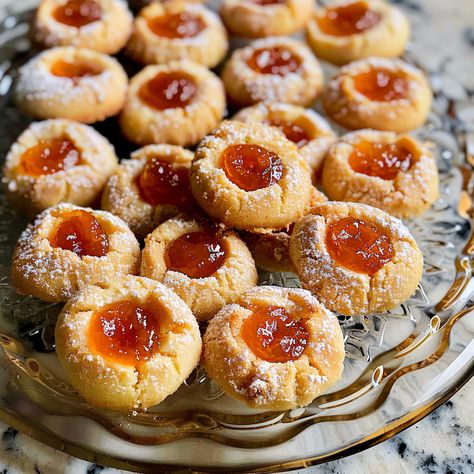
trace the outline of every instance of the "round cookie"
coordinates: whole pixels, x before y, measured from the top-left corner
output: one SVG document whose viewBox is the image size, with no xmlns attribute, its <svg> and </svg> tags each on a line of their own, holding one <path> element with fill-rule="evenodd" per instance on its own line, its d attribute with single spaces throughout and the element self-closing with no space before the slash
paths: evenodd
<svg viewBox="0 0 474 474">
<path fill-rule="evenodd" d="M 115 172 L 107 182 L 102 195 L 101 207 L 124 220 L 139 239 L 143 239 L 159 224 L 183 211 L 193 211 L 197 206 L 192 196 L 189 181 L 189 170 L 194 154 L 190 151 L 178 146 L 161 144 L 146 146 L 132 153 L 131 159 L 123 160 Z"/>
<path fill-rule="evenodd" d="M 133 17 L 127 6 L 126 2 L 122 0 L 40 0 L 32 26 L 32 39 L 41 46 L 47 48 L 58 46 L 74 46 L 91 49 L 107 54 L 114 54 L 124 47 L 132 33 L 133 23 Z"/>
<path fill-rule="evenodd" d="M 360 314 L 381 312 L 392 309 L 409 298 L 415 291 L 422 277 L 423 263 L 423 256 L 408 229 L 399 220 L 380 210 L 367 205 L 352 203 L 330 202 L 315 207 L 311 214 L 304 217 L 296 223 L 290 242 L 290 255 L 303 286 L 310 291 L 330 310 L 349 316 Z"/>
<path fill-rule="evenodd" d="M 225 304 L 233 302 L 242 292 L 256 285 L 258 279 L 254 261 L 248 249 L 241 239 L 233 232 L 213 226 L 208 221 L 199 221 L 183 215 L 171 219 L 158 226 L 146 239 L 142 256 L 141 275 L 161 282 L 175 291 L 188 305 L 198 321 L 210 320 Z"/>
<path fill-rule="evenodd" d="M 403 133 L 414 129 L 424 124 L 431 106 L 432 94 L 429 84 L 421 71 L 403 61 L 380 58 L 370 58 L 358 61 L 345 65 L 336 76 L 332 78 L 323 96 L 323 106 L 329 117 L 339 124 L 349 129 L 369 128 Z"/>
<path fill-rule="evenodd" d="M 434 157 L 425 145 L 406 135 L 397 135 L 392 132 L 382 132 L 367 130 L 363 130 L 345 135 L 331 147 L 324 164 L 322 183 L 327 194 L 331 200 L 357 202 L 364 203 L 381 209 L 396 217 L 403 218 L 416 216 L 427 210 L 438 199 L 438 171 Z"/>
<path fill-rule="evenodd" d="M 56 302 L 66 301 L 80 290 L 85 284 L 102 285 L 115 279 L 121 275 L 138 273 L 140 262 L 140 247 L 134 235 L 123 221 L 109 213 L 76 206 L 69 204 L 62 204 L 45 210 L 21 235 L 14 251 L 11 275 L 12 282 L 19 292 L 37 297 L 45 301 Z"/>
<path fill-rule="evenodd" d="M 333 64 L 340 65 L 372 56 L 385 57 L 396 57 L 401 55 L 404 51 L 410 35 L 410 25 L 407 17 L 400 9 L 389 3 L 381 0 L 338 0 L 318 9 L 307 27 L 306 38 L 314 53 L 320 58 Z"/>
<path fill-rule="evenodd" d="M 254 288 L 241 295 L 235 304 L 225 306 L 210 322 L 203 339 L 204 347 L 202 361 L 208 375 L 218 383 L 227 394 L 243 402 L 250 407 L 265 410 L 285 410 L 308 405 L 319 395 L 340 379 L 343 370 L 344 352 L 343 336 L 336 317 L 322 306 L 309 292 L 299 289 L 263 286 Z"/>
<path fill-rule="evenodd" d="M 231 33 L 239 36 L 257 38 L 269 36 L 284 35 L 290 35 L 300 30 L 306 25 L 314 10 L 314 2 L 311 0 L 224 0 L 221 5 L 220 14 L 227 28 Z"/>
<path fill-rule="evenodd" d="M 173 0 L 165 3 L 159 3 L 155 2 L 144 8 L 135 19 L 135 28 L 127 48 L 128 54 L 135 60 L 143 64 L 163 64 L 175 60 L 187 59 L 209 67 L 215 67 L 224 57 L 228 48 L 227 33 L 218 16 L 210 10 L 199 4 L 193 4 L 179 0 Z"/>
<path fill-rule="evenodd" d="M 140 145 L 159 143 L 167 143 L 184 146 L 194 145 L 215 127 L 224 115 L 226 105 L 224 88 L 219 78 L 203 66 L 189 61 L 180 61 L 162 65 L 151 65 L 146 67 L 131 79 L 128 99 L 120 116 L 120 124 L 123 134 L 131 141 Z"/>
<path fill-rule="evenodd" d="M 118 159 L 112 146 L 108 140 L 89 126 L 63 119 L 53 119 L 31 124 L 20 136 L 12 146 L 6 158 L 3 170 L 3 181 L 7 195 L 13 206 L 29 216 L 35 216 L 38 212 L 62 202 L 68 202 L 81 206 L 91 205 L 98 199 L 105 183 L 118 165 Z"/>
<path fill-rule="evenodd" d="M 224 66 L 222 73 L 222 77 L 229 100 L 235 105 L 241 107 L 252 105 L 261 101 L 277 101 L 305 106 L 311 104 L 321 92 L 323 85 L 323 74 L 318 61 L 312 54 L 308 47 L 301 42 L 288 37 L 269 37 L 252 42 L 249 46 L 234 51 L 231 57 Z"/>
<path fill-rule="evenodd" d="M 93 123 L 117 114 L 122 108 L 125 102 L 128 85 L 127 75 L 118 61 L 104 54 L 85 49 L 72 47 L 57 47 L 43 52 L 36 56 L 20 68 L 15 90 L 15 101 L 18 107 L 27 114 L 39 119 L 56 118 L 64 118 L 86 123 Z"/>
<path fill-rule="evenodd" d="M 274 127 L 256 123 L 244 123 L 233 121 L 224 121 L 199 144 L 191 168 L 190 176 L 192 192 L 196 200 L 209 215 L 230 227 L 246 230 L 253 230 L 258 228 L 279 229 L 286 227 L 303 215 L 310 199 L 312 188 L 309 167 L 297 151 L 296 145 L 289 141 Z"/>
<path fill-rule="evenodd" d="M 197 323 L 189 309 L 178 296 L 158 282 L 139 277 L 124 276 L 101 287 L 87 286 L 66 304 L 58 318 L 55 335 L 57 356 L 73 386 L 91 404 L 103 408 L 124 411 L 143 410 L 157 404 L 178 389 L 198 363 L 201 350 L 201 339 Z"/>
</svg>

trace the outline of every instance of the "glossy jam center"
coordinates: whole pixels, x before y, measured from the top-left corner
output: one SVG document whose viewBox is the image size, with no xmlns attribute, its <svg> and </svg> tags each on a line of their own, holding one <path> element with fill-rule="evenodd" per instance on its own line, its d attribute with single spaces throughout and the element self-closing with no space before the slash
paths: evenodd
<svg viewBox="0 0 474 474">
<path fill-rule="evenodd" d="M 58 139 L 42 140 L 36 145 L 28 149 L 21 155 L 19 165 L 19 172 L 22 174 L 37 177 L 44 175 L 52 174 L 64 170 L 66 170 L 81 163 L 81 159 L 79 151 L 69 140 L 62 138 L 56 138 Z"/>
<path fill-rule="evenodd" d="M 326 238 L 326 246 L 329 253 L 333 260 L 342 266 L 358 273 L 363 273 L 372 276 L 394 257 L 393 247 L 389 236 L 374 226 L 360 219 L 348 217 L 335 222 L 328 227 Z"/>
<path fill-rule="evenodd" d="M 100 72 L 97 67 L 92 66 L 84 63 L 75 63 L 62 60 L 57 60 L 52 66 L 50 70 L 53 75 L 60 77 L 64 77 L 76 80 L 83 77 L 92 76 L 99 74 Z"/>
<path fill-rule="evenodd" d="M 197 36 L 206 26 L 204 22 L 200 17 L 185 11 L 179 13 L 167 14 L 153 18 L 148 21 L 148 26 L 153 33 L 159 36 L 172 39 L 175 38 L 189 38 Z"/>
<path fill-rule="evenodd" d="M 281 160 L 278 155 L 269 150 L 258 145 L 242 144 L 228 146 L 222 154 L 222 167 L 229 180 L 245 191 L 252 191 L 268 187 L 279 182 L 283 174 L 283 165 Z"/>
<path fill-rule="evenodd" d="M 282 131 L 286 138 L 296 144 L 298 148 L 300 148 L 307 144 L 310 140 L 309 134 L 307 132 L 303 127 L 292 122 L 278 119 L 274 119 L 269 122 L 270 125 L 278 127 Z"/>
<path fill-rule="evenodd" d="M 192 278 L 202 278 L 209 277 L 221 267 L 226 257 L 226 251 L 220 239 L 210 230 L 189 233 L 182 235 L 171 244 L 165 255 L 165 261 L 168 269 L 186 274 Z"/>
<path fill-rule="evenodd" d="M 386 102 L 403 99 L 407 97 L 409 84 L 407 78 L 403 73 L 382 68 L 373 68 L 366 72 L 360 73 L 353 77 L 355 89 L 373 101 Z"/>
<path fill-rule="evenodd" d="M 397 176 L 400 171 L 408 171 L 414 162 L 415 157 L 411 148 L 401 140 L 396 143 L 376 143 L 363 141 L 354 146 L 354 150 L 349 157 L 349 164 L 354 171 L 370 176 L 375 176 L 387 180 L 392 180 Z"/>
<path fill-rule="evenodd" d="M 253 312 L 244 322 L 241 330 L 241 334 L 245 342 L 256 356 L 266 361 L 275 363 L 279 362 L 283 363 L 297 359 L 302 355 L 306 348 L 308 342 L 309 336 L 308 332 L 303 321 L 292 318 L 284 307 L 259 305 L 251 308 Z"/>
<path fill-rule="evenodd" d="M 357 34 L 367 30 L 378 24 L 381 19 L 380 14 L 369 9 L 366 2 L 360 1 L 337 7 L 331 7 L 327 8 L 324 16 L 318 17 L 317 22 L 320 30 L 327 35 L 338 36 L 347 36 Z"/>
<path fill-rule="evenodd" d="M 53 248 L 60 248 L 71 251 L 81 257 L 88 256 L 101 257 L 107 254 L 109 246 L 108 238 L 106 233 L 95 216 L 88 212 L 83 210 L 76 210 L 63 214 L 60 222 L 50 237 L 50 243 Z"/>
<path fill-rule="evenodd" d="M 197 86 L 192 77 L 185 73 L 177 72 L 173 72 L 165 73 L 163 72 L 158 74 L 153 78 L 141 86 L 139 93 L 139 97 L 147 104 L 156 109 L 161 110 L 184 107 L 188 105 L 193 99 L 197 91 Z"/>
<path fill-rule="evenodd" d="M 130 301 L 125 300 L 109 304 L 93 314 L 88 329 L 88 342 L 92 351 L 112 361 L 128 365 L 135 365 L 150 359 L 160 350 L 160 334 L 159 319 L 153 311 L 145 305 L 142 306 Z"/>
<path fill-rule="evenodd" d="M 103 12 L 101 5 L 96 0 L 70 0 L 63 5 L 57 7 L 53 12 L 53 16 L 55 20 L 66 25 L 78 28 L 99 20 L 101 19 Z"/>
<path fill-rule="evenodd" d="M 255 71 L 262 74 L 270 74 L 282 76 L 295 72 L 299 69 L 301 62 L 300 58 L 296 57 L 289 49 L 279 46 L 273 46 L 275 47 L 262 48 L 256 49 L 247 61 L 248 66 Z"/>
<path fill-rule="evenodd" d="M 288 1 L 286 0 L 251 0 L 252 2 L 253 3 L 264 6 L 271 5 L 280 4 L 284 4 Z"/>
<path fill-rule="evenodd" d="M 168 162 L 155 157 L 148 160 L 142 171 L 137 178 L 137 183 L 140 193 L 141 198 L 146 202 L 153 206 L 162 205 L 171 205 L 184 208 L 190 204 L 191 200 L 191 194 L 188 169 L 184 167 L 174 167 Z"/>
</svg>

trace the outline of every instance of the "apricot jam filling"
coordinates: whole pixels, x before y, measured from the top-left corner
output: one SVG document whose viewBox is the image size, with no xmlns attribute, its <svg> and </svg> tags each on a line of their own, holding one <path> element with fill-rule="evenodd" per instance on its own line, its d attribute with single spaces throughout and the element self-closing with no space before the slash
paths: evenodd
<svg viewBox="0 0 474 474">
<path fill-rule="evenodd" d="M 228 179 L 242 189 L 246 191 L 252 191 L 268 187 L 277 183 L 281 180 L 283 173 L 283 164 L 279 156 L 273 152 L 265 148 L 258 145 L 244 144 L 235 144 L 226 148 L 222 154 L 222 167 Z"/>
<path fill-rule="evenodd" d="M 72 27 L 80 28 L 91 23 L 99 20 L 102 18 L 103 12 L 101 5 L 96 0 L 69 0 L 63 5 L 58 6 L 53 12 L 54 19 L 59 22 Z"/>
<path fill-rule="evenodd" d="M 87 334 L 90 349 L 96 353 L 111 361 L 127 365 L 134 365 L 145 362 L 153 357 L 160 349 L 160 319 L 156 309 L 147 304 L 138 304 L 132 301 L 124 300 L 107 305 L 94 313 L 88 327 Z"/>
<path fill-rule="evenodd" d="M 363 141 L 354 145 L 354 149 L 349 156 L 349 164 L 354 171 L 363 174 L 374 177 L 378 177 L 385 180 L 391 180 L 395 179 L 399 172 L 404 172 L 410 169 L 414 163 L 416 158 L 410 144 L 402 139 L 395 143 L 378 143 Z"/>
<path fill-rule="evenodd" d="M 54 230 L 49 239 L 50 243 L 53 248 L 59 248 L 73 252 L 82 258 L 86 256 L 103 257 L 108 253 L 109 243 L 107 235 L 96 217 L 84 210 L 74 210 L 61 215 L 61 220 Z"/>
<path fill-rule="evenodd" d="M 380 14 L 370 9 L 366 2 L 362 1 L 357 1 L 346 5 L 331 7 L 327 8 L 324 15 L 317 18 L 318 27 L 324 34 L 341 37 L 361 33 L 372 28 L 380 22 L 381 18 Z"/>
<path fill-rule="evenodd" d="M 366 274 L 372 276 L 386 264 L 394 258 L 394 252 L 390 237 L 375 226 L 363 220 L 350 217 L 346 217 L 329 225 L 326 235 L 326 246 L 330 256 L 338 264 L 355 272 Z"/>
<path fill-rule="evenodd" d="M 298 124 L 288 120 L 275 119 L 269 121 L 268 123 L 273 126 L 278 127 L 282 131 L 286 138 L 296 144 L 297 147 L 300 148 L 306 145 L 311 139 L 308 133 L 305 128 Z"/>
<path fill-rule="evenodd" d="M 216 272 L 224 263 L 227 253 L 223 241 L 210 229 L 193 232 L 184 234 L 172 242 L 165 254 L 165 262 L 168 270 L 176 271 L 185 274 L 191 278 L 205 278 L 210 276 Z"/>
<path fill-rule="evenodd" d="M 248 66 L 255 71 L 261 74 L 269 74 L 283 76 L 298 71 L 301 64 L 301 59 L 293 54 L 289 49 L 283 46 L 275 46 L 273 47 L 262 48 L 256 49 L 247 61 Z"/>
<path fill-rule="evenodd" d="M 276 363 L 278 362 L 283 363 L 296 360 L 303 354 L 307 346 L 309 338 L 309 334 L 303 320 L 293 318 L 284 307 L 276 306 L 267 306 L 260 304 L 254 305 L 248 309 L 252 310 L 252 314 L 244 320 L 241 330 L 241 335 L 247 345 L 256 356 L 266 361 Z"/>
<path fill-rule="evenodd" d="M 155 35 L 172 39 L 177 38 L 191 38 L 197 36 L 200 32 L 204 30 L 206 26 L 202 18 L 189 12 L 184 11 L 177 13 L 171 13 L 155 17 L 148 20 L 148 27 Z"/>
<path fill-rule="evenodd" d="M 160 157 L 153 157 L 147 161 L 142 171 L 138 176 L 136 180 L 141 199 L 149 204 L 153 206 L 164 205 L 172 205 L 184 209 L 190 207 L 192 201 L 189 177 L 189 170 L 184 167 L 176 167 L 167 161 L 160 159 Z"/>
<path fill-rule="evenodd" d="M 36 145 L 27 149 L 21 156 L 19 161 L 18 170 L 20 174 L 37 177 L 56 173 L 63 170 L 67 170 L 77 165 L 81 164 L 81 157 L 79 151 L 72 142 L 65 138 L 53 138 L 55 139 L 42 140 Z"/>
<path fill-rule="evenodd" d="M 100 74 L 100 70 L 97 66 L 93 66 L 88 64 L 71 62 L 63 60 L 57 60 L 51 67 L 50 71 L 54 75 L 58 77 L 63 77 L 68 78 L 76 82 L 82 77 L 93 76 Z"/>
<path fill-rule="evenodd" d="M 183 72 L 161 72 L 147 82 L 143 84 L 139 90 L 139 95 L 140 99 L 150 106 L 158 110 L 164 110 L 174 108 L 179 108 L 184 107 L 191 103 L 197 92 L 197 85 L 195 81 L 190 75 Z"/>
<path fill-rule="evenodd" d="M 409 82 L 405 74 L 400 71 L 393 71 L 383 68 L 372 68 L 368 71 L 353 76 L 354 86 L 357 91 L 373 101 L 384 102 L 389 102 L 404 99 L 408 96 Z"/>
</svg>

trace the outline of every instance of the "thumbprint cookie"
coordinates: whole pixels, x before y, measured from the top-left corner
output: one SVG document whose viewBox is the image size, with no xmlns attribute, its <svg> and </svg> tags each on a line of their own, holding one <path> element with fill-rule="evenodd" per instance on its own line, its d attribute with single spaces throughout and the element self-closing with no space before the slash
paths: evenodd
<svg viewBox="0 0 474 474">
<path fill-rule="evenodd" d="M 36 12 L 32 28 L 33 39 L 40 45 L 46 48 L 57 46 L 76 46 L 95 50 L 107 54 L 114 54 L 124 47 L 132 33 L 133 23 L 133 17 L 127 6 L 126 2 L 122 0 L 41 0 Z"/>
<path fill-rule="evenodd" d="M 256 38 L 279 35 L 290 35 L 300 30 L 306 25 L 314 10 L 314 4 L 313 0 L 223 0 L 220 11 L 223 21 L 230 32 L 238 36 Z"/>
<path fill-rule="evenodd" d="M 245 48 L 235 50 L 231 57 L 224 66 L 222 77 L 229 100 L 235 105 L 241 107 L 251 105 L 261 101 L 277 101 L 306 106 L 312 103 L 322 90 L 323 84 L 323 77 L 321 68 L 318 61 L 311 52 L 302 42 L 286 37 L 270 37 L 254 41 Z"/>
<path fill-rule="evenodd" d="M 181 212 L 190 212 L 197 207 L 191 193 L 189 178 L 189 170 L 194 154 L 190 151 L 178 146 L 163 144 L 159 145 L 149 145 L 132 153 L 130 160 L 123 160 L 115 173 L 111 176 L 104 189 L 102 196 L 102 209 L 110 212 L 124 220 L 139 239 L 145 238 L 157 225 Z"/>
<path fill-rule="evenodd" d="M 29 115 L 39 119 L 56 118 L 65 118 L 85 123 L 93 123 L 117 114 L 122 108 L 125 102 L 128 84 L 128 78 L 120 63 L 107 55 L 90 50 L 72 47 L 57 47 L 43 52 L 36 56 L 20 69 L 15 91 L 15 101 L 19 108 Z"/>
<path fill-rule="evenodd" d="M 52 302 L 68 301 L 85 284 L 103 285 L 121 275 L 132 273 L 138 273 L 140 261 L 140 247 L 134 235 L 123 221 L 107 212 L 83 208 L 69 204 L 61 204 L 44 211 L 21 235 L 14 251 L 11 277 L 14 285 L 19 292 Z"/>
<path fill-rule="evenodd" d="M 343 67 L 340 71 L 330 82 L 323 97 L 323 105 L 329 117 L 342 126 L 351 129 L 370 128 L 380 130 L 393 131 L 399 133 L 410 131 L 424 124 L 430 109 L 432 98 L 432 93 L 429 84 L 421 71 L 403 61 L 380 58 L 371 58 L 351 63 Z"/>
<path fill-rule="evenodd" d="M 162 64 L 174 60 L 188 59 L 208 67 L 214 67 L 222 60 L 228 49 L 227 33 L 218 16 L 200 4 L 193 4 L 179 0 L 172 0 L 165 3 L 152 3 L 141 11 L 135 20 L 135 28 L 127 48 L 129 55 L 138 62 L 145 64 Z"/>
<path fill-rule="evenodd" d="M 310 291 L 330 310 L 348 316 L 364 313 L 375 313 L 392 309 L 409 298 L 415 291 L 421 279 L 423 266 L 423 256 L 409 231 L 400 220 L 378 209 L 367 205 L 354 203 L 329 202 L 314 208 L 313 213 L 304 217 L 296 223 L 290 242 L 290 255 L 303 286 Z"/>
<path fill-rule="evenodd" d="M 324 166 L 322 181 L 325 190 L 331 200 L 357 202 L 368 204 L 381 209 L 396 217 L 403 218 L 419 215 L 428 209 L 438 197 L 438 171 L 434 157 L 425 145 L 406 135 L 397 135 L 392 132 L 382 132 L 362 130 L 344 136 L 330 148 Z"/>
<path fill-rule="evenodd" d="M 198 221 L 192 218 L 180 215 L 165 222 L 156 228 L 146 239 L 142 256 L 141 275 L 161 282 L 175 291 L 188 305 L 198 321 L 210 320 L 225 304 L 235 301 L 239 294 L 257 284 L 257 274 L 254 261 L 248 249 L 241 239 L 232 231 L 222 229 L 205 221 Z"/>
<path fill-rule="evenodd" d="M 401 55 L 404 51 L 410 35 L 410 25 L 408 19 L 400 9 L 382 0 L 339 0 L 328 4 L 323 8 L 318 8 L 315 15 L 308 25 L 306 35 L 307 40 L 314 52 L 319 58 L 337 65 L 342 65 L 349 62 L 373 56 L 384 57 L 396 57 Z"/>
<path fill-rule="evenodd" d="M 253 230 L 257 228 L 280 229 L 290 225 L 303 215 L 311 196 L 312 189 L 310 168 L 299 154 L 296 145 L 285 138 L 283 134 L 274 127 L 257 123 L 243 123 L 235 121 L 224 121 L 199 144 L 191 167 L 190 180 L 194 197 L 207 214 L 228 226 L 244 230 Z"/>
<path fill-rule="evenodd" d="M 159 403 L 179 388 L 198 363 L 201 351 L 201 339 L 198 325 L 190 310 L 178 296 L 160 283 L 141 277 L 123 276 L 102 287 L 86 286 L 65 305 L 57 321 L 55 335 L 57 356 L 71 383 L 81 396 L 94 406 L 129 412 L 133 410 L 144 410 Z"/>
<path fill-rule="evenodd" d="M 308 163 L 313 173 L 314 182 L 319 175 L 322 163 L 330 146 L 335 140 L 336 136 L 326 120 L 311 109 L 306 109 L 302 107 L 281 103 L 262 103 L 240 110 L 232 119 L 244 122 L 259 122 L 274 126 L 281 130 L 286 137 L 288 139 L 297 145 L 299 152 Z"/>
<path fill-rule="evenodd" d="M 146 67 L 131 79 L 128 98 L 120 117 L 120 125 L 125 136 L 131 141 L 140 145 L 159 143 L 167 143 L 184 146 L 194 145 L 215 127 L 223 117 L 226 105 L 224 88 L 219 78 L 202 65 L 188 61 L 177 61 L 164 65 L 151 65 Z"/>
<path fill-rule="evenodd" d="M 337 318 L 322 305 L 307 290 L 262 286 L 251 289 L 239 297 L 235 304 L 227 305 L 211 320 L 203 339 L 203 364 L 209 376 L 217 382 L 227 394 L 243 402 L 250 407 L 265 410 L 283 410 L 306 406 L 341 378 L 345 353 L 342 334 Z"/>
<path fill-rule="evenodd" d="M 31 217 L 49 207 L 65 201 L 81 206 L 93 204 L 100 196 L 103 187 L 118 165 L 118 159 L 112 146 L 105 138 L 89 126 L 63 119 L 53 119 L 31 124 L 20 136 L 12 146 L 7 156 L 3 170 L 3 180 L 7 194 L 13 206 Z"/>
</svg>

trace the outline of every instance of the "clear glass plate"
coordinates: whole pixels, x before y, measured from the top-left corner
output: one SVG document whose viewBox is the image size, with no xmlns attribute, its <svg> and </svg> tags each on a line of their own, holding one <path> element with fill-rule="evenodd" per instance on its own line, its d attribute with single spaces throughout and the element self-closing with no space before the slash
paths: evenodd
<svg viewBox="0 0 474 474">
<path fill-rule="evenodd" d="M 461 37 L 461 23 L 473 25 L 470 2 L 458 2 L 455 6 L 443 7 L 445 2 L 424 0 L 410 6 L 415 39 L 406 59 L 428 70 L 435 93 L 434 106 L 427 125 L 417 133 L 418 138 L 429 142 L 436 154 L 441 175 L 440 198 L 429 212 L 420 218 L 407 222 L 425 255 L 425 274 L 416 294 L 407 302 L 389 313 L 339 319 L 345 335 L 347 357 L 342 381 L 306 408 L 277 413 L 265 413 L 249 409 L 225 395 L 198 369 L 178 391 L 158 406 L 144 413 L 126 415 L 95 409 L 79 398 L 66 380 L 54 354 L 54 322 L 60 307 L 17 295 L 10 286 L 8 277 L 12 248 L 26 222 L 11 210 L 0 193 L 0 342 L 0 418 L 29 435 L 68 453 L 106 465 L 143 471 L 178 470 L 187 467 L 202 471 L 247 470 L 278 471 L 300 467 L 351 454 L 390 437 L 419 420 L 447 399 L 472 376 L 474 361 L 474 282 L 471 278 L 474 241 L 471 230 L 474 151 L 474 121 L 473 86 L 470 90 L 465 81 L 474 76 L 473 30 L 466 29 L 462 68 L 458 60 L 440 61 L 449 46 L 455 54 Z M 9 93 L 18 66 L 33 54 L 28 41 L 28 23 L 35 2 L 19 0 L 0 10 L 0 154 L 3 159 L 11 143 L 30 122 L 11 105 Z M 119 140 L 114 119 L 97 127 L 114 142 L 121 156 L 127 156 L 130 146 Z M 299 282 L 293 274 L 261 274 L 261 282 L 275 285 L 298 286 Z M 441 20 L 452 29 L 452 36 L 427 54 L 424 46 L 433 44 Z M 431 9 L 428 16 L 422 17 L 424 7 Z"/>
</svg>

